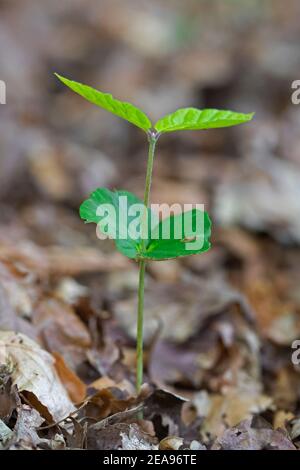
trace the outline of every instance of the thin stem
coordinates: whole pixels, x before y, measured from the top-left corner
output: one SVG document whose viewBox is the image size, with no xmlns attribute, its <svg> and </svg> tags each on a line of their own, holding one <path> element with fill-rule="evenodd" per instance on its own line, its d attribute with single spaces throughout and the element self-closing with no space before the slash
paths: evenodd
<svg viewBox="0 0 300 470">
<path fill-rule="evenodd" d="M 147 208 L 149 204 L 149 200 L 151 185 L 153 166 L 154 156 L 155 152 L 155 148 L 158 136 L 154 134 L 149 134 L 149 147 L 148 156 L 147 169 L 145 185 L 144 198 L 144 204 Z"/>
<path fill-rule="evenodd" d="M 143 380 L 143 333 L 144 311 L 144 293 L 145 275 L 146 261 L 142 259 L 139 263 L 139 278 L 137 324 L 137 345 L 136 354 L 137 358 L 136 373 L 136 386 L 137 394 L 139 394 Z M 144 203 L 146 209 L 149 204 L 149 200 L 151 185 L 153 166 L 155 147 L 158 136 L 150 131 L 148 135 L 149 139 L 149 147 L 147 167 L 144 196 Z M 145 209 L 142 225 L 144 225 L 147 220 L 147 210 Z M 145 244 L 145 240 L 143 236 L 141 243 L 143 249 Z M 143 226 L 142 228 L 142 233 L 144 233 Z"/>
<path fill-rule="evenodd" d="M 143 326 L 144 294 L 144 286 L 145 272 L 146 262 L 142 259 L 139 264 L 139 277 L 138 300 L 138 305 L 137 328 L 137 337 L 136 354 L 137 358 L 136 373 L 136 388 L 137 394 L 139 394 L 143 380 Z"/>
</svg>

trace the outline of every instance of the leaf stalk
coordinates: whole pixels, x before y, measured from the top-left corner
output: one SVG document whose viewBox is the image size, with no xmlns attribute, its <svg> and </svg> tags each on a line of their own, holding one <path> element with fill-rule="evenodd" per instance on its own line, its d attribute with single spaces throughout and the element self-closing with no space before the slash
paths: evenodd
<svg viewBox="0 0 300 470">
<path fill-rule="evenodd" d="M 138 300 L 137 323 L 137 335 L 136 358 L 137 363 L 136 366 L 136 389 L 137 393 L 139 395 L 143 381 L 143 336 L 144 314 L 144 299 L 145 277 L 146 260 L 139 260 L 139 277 Z M 145 207 L 141 230 L 142 234 L 144 233 L 143 227 L 147 221 L 147 209 L 149 205 L 150 194 L 154 159 L 156 143 L 159 136 L 155 131 L 150 130 L 148 133 L 148 139 L 149 145 L 147 167 L 144 195 L 144 205 Z M 142 237 L 142 247 L 144 248 L 146 238 Z"/>
</svg>

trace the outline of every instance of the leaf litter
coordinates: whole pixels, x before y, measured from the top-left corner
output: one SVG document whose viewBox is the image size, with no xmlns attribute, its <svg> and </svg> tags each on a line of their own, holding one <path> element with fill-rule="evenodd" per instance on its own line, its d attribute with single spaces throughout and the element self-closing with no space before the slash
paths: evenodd
<svg viewBox="0 0 300 470">
<path fill-rule="evenodd" d="M 67 2 L 59 6 L 53 1 L 44 6 L 35 22 L 38 0 L 30 0 L 15 7 L 14 2 L 1 2 L 0 41 L 10 53 L 8 61 L 2 54 L 0 65 L 6 80 L 18 91 L 19 107 L 1 115 L 0 138 L 0 192 L 1 198 L 0 251 L 0 447 L 6 449 L 300 449 L 300 370 L 291 363 L 291 342 L 299 337 L 299 290 L 299 120 L 286 93 L 286 80 L 295 75 L 299 47 L 291 48 L 286 55 L 286 36 L 299 43 L 297 2 L 286 11 L 279 0 L 272 1 L 274 16 L 266 18 L 275 31 L 265 32 L 266 12 L 253 8 L 249 17 L 247 45 L 241 34 L 242 11 L 238 5 L 227 5 L 223 15 L 216 15 L 216 7 L 185 1 L 186 19 L 200 18 L 199 30 L 190 22 L 179 24 L 175 9 L 158 0 L 151 9 L 128 8 L 124 1 L 92 0 L 86 10 L 83 0 L 78 0 L 76 10 Z M 189 101 L 198 107 L 232 104 L 257 112 L 257 125 L 227 134 L 210 132 L 164 138 L 151 199 L 155 202 L 204 202 L 215 219 L 213 250 L 198 257 L 156 265 L 148 262 L 145 335 L 145 383 L 138 398 L 135 393 L 135 321 L 137 266 L 94 239 L 94 228 L 80 224 L 78 206 L 95 186 L 126 187 L 141 197 L 145 159 L 140 139 L 120 122 L 99 119 L 99 111 L 87 106 L 83 120 L 83 102 L 66 96 L 54 82 L 45 87 L 45 77 L 52 75 L 54 62 L 69 76 L 77 76 L 105 86 L 122 99 L 133 100 L 157 119 Z M 94 33 L 106 58 L 105 67 L 85 61 L 94 50 Z M 207 39 L 212 26 L 218 31 L 218 48 Z M 251 67 L 251 74 L 241 74 L 245 56 Z M 114 142 L 124 142 L 124 154 L 120 156 Z M 148 24 L 141 39 L 140 20 Z M 134 41 L 134 31 L 139 33 L 141 41 Z M 20 66 L 20 54 L 27 58 Z"/>
</svg>

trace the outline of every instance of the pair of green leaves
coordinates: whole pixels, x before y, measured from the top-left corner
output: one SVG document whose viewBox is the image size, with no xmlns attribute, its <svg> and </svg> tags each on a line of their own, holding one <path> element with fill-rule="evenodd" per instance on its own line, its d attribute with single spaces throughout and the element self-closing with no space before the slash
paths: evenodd
<svg viewBox="0 0 300 470">
<path fill-rule="evenodd" d="M 208 214 L 197 209 L 193 209 L 183 214 L 173 215 L 159 222 L 149 208 L 145 208 L 141 200 L 133 194 L 126 191 L 111 191 L 105 188 L 97 188 L 80 207 L 80 216 L 87 222 L 95 222 L 105 234 L 115 239 L 117 249 L 126 256 L 132 259 L 139 259 L 160 260 L 169 259 L 196 254 L 207 251 L 210 247 L 209 239 L 211 231 L 211 224 Z M 141 233 L 145 215 L 147 215 L 147 232 L 143 238 L 134 236 L 137 232 L 130 232 L 129 228 L 132 224 Z M 142 208 L 138 217 L 130 209 L 136 205 Z M 114 209 L 115 210 L 99 213 L 100 206 Z M 126 218 L 124 208 L 122 204 L 122 197 L 126 199 Z M 182 235 L 179 239 L 178 233 Z M 154 226 L 152 221 L 156 222 Z"/>
<path fill-rule="evenodd" d="M 55 74 L 59 80 L 75 92 L 94 104 L 130 122 L 147 133 L 153 128 L 158 134 L 182 130 L 194 130 L 218 128 L 234 126 L 240 124 L 250 121 L 253 117 L 253 113 L 247 114 L 239 113 L 225 110 L 209 109 L 202 110 L 194 108 L 186 108 L 180 109 L 162 118 L 153 126 L 146 114 L 130 103 L 120 101 L 116 99 L 110 94 L 101 92 L 91 87 Z"/>
<path fill-rule="evenodd" d="M 111 236 L 115 239 L 117 249 L 129 258 L 161 260 L 190 255 L 207 251 L 210 247 L 209 239 L 211 230 L 211 224 L 208 214 L 198 209 L 194 209 L 186 213 L 184 218 L 180 215 L 173 215 L 156 224 L 154 234 L 152 225 L 149 221 L 153 215 L 150 209 L 143 207 L 144 216 L 148 217 L 148 232 L 142 238 L 132 237 L 128 227 L 135 223 L 145 226 L 141 219 L 142 215 L 137 220 L 132 216 L 128 216 L 125 222 L 119 222 L 119 217 L 124 211 L 120 204 L 120 196 L 126 196 L 128 208 L 142 203 L 137 197 L 127 191 L 117 191 L 113 192 L 104 188 L 99 188 L 91 194 L 89 198 L 80 206 L 80 216 L 87 222 L 98 223 L 100 228 L 105 229 L 106 235 Z M 234 126 L 250 121 L 254 113 L 246 114 L 223 110 L 187 108 L 180 109 L 162 118 L 153 126 L 147 115 L 130 103 L 119 101 L 110 94 L 100 92 L 91 87 L 68 79 L 56 74 L 59 80 L 75 92 L 94 104 L 130 122 L 148 134 L 154 134 L 156 139 L 162 133 L 184 130 L 199 130 Z M 114 208 L 116 221 L 112 221 L 104 227 L 102 227 L 105 216 L 99 214 L 98 208 L 106 204 Z M 198 228 L 197 221 L 200 217 L 203 221 L 200 232 L 195 232 L 195 224 Z M 183 234 L 182 238 L 178 238 L 176 231 L 179 227 Z M 169 229 L 169 237 L 165 238 L 163 234 L 166 228 Z M 190 246 L 192 242 L 199 242 L 201 238 L 201 243 Z M 189 219 L 189 224 L 184 222 Z M 127 236 L 122 235 L 126 232 Z"/>
</svg>

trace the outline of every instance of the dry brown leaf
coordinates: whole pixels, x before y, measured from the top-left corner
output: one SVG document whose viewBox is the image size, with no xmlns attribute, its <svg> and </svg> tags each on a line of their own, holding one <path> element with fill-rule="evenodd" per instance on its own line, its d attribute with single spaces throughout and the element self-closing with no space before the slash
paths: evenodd
<svg viewBox="0 0 300 470">
<path fill-rule="evenodd" d="M 68 396 L 66 391 L 60 381 L 54 367 L 54 360 L 52 356 L 44 350 L 36 343 L 24 335 L 11 332 L 0 332 L 0 363 L 10 366 L 13 383 L 17 385 L 19 391 L 25 392 L 27 398 L 45 418 L 58 421 L 64 418 L 74 411 L 74 407 Z"/>
<path fill-rule="evenodd" d="M 62 383 L 66 389 L 73 403 L 79 403 L 83 401 L 86 395 L 86 386 L 76 374 L 68 367 L 63 358 L 59 353 L 54 352 L 53 355 L 55 359 L 55 367 L 59 377 Z"/>
<path fill-rule="evenodd" d="M 121 381 L 117 382 L 107 376 L 103 376 L 91 383 L 89 386 L 90 387 L 99 391 L 110 387 L 116 387 L 120 389 L 121 390 L 126 391 L 132 396 L 136 394 L 136 391 L 134 385 L 130 382 L 128 380 L 124 379 Z"/>
<path fill-rule="evenodd" d="M 136 400 L 136 397 L 130 394 L 125 390 L 120 388 L 116 385 L 114 386 L 108 386 L 101 388 L 95 393 L 91 396 L 86 407 L 86 415 L 98 419 L 102 419 L 115 414 L 123 411 L 134 404 Z M 91 388 L 91 393 L 93 390 Z M 90 392 L 90 389 L 87 390 Z"/>
</svg>

